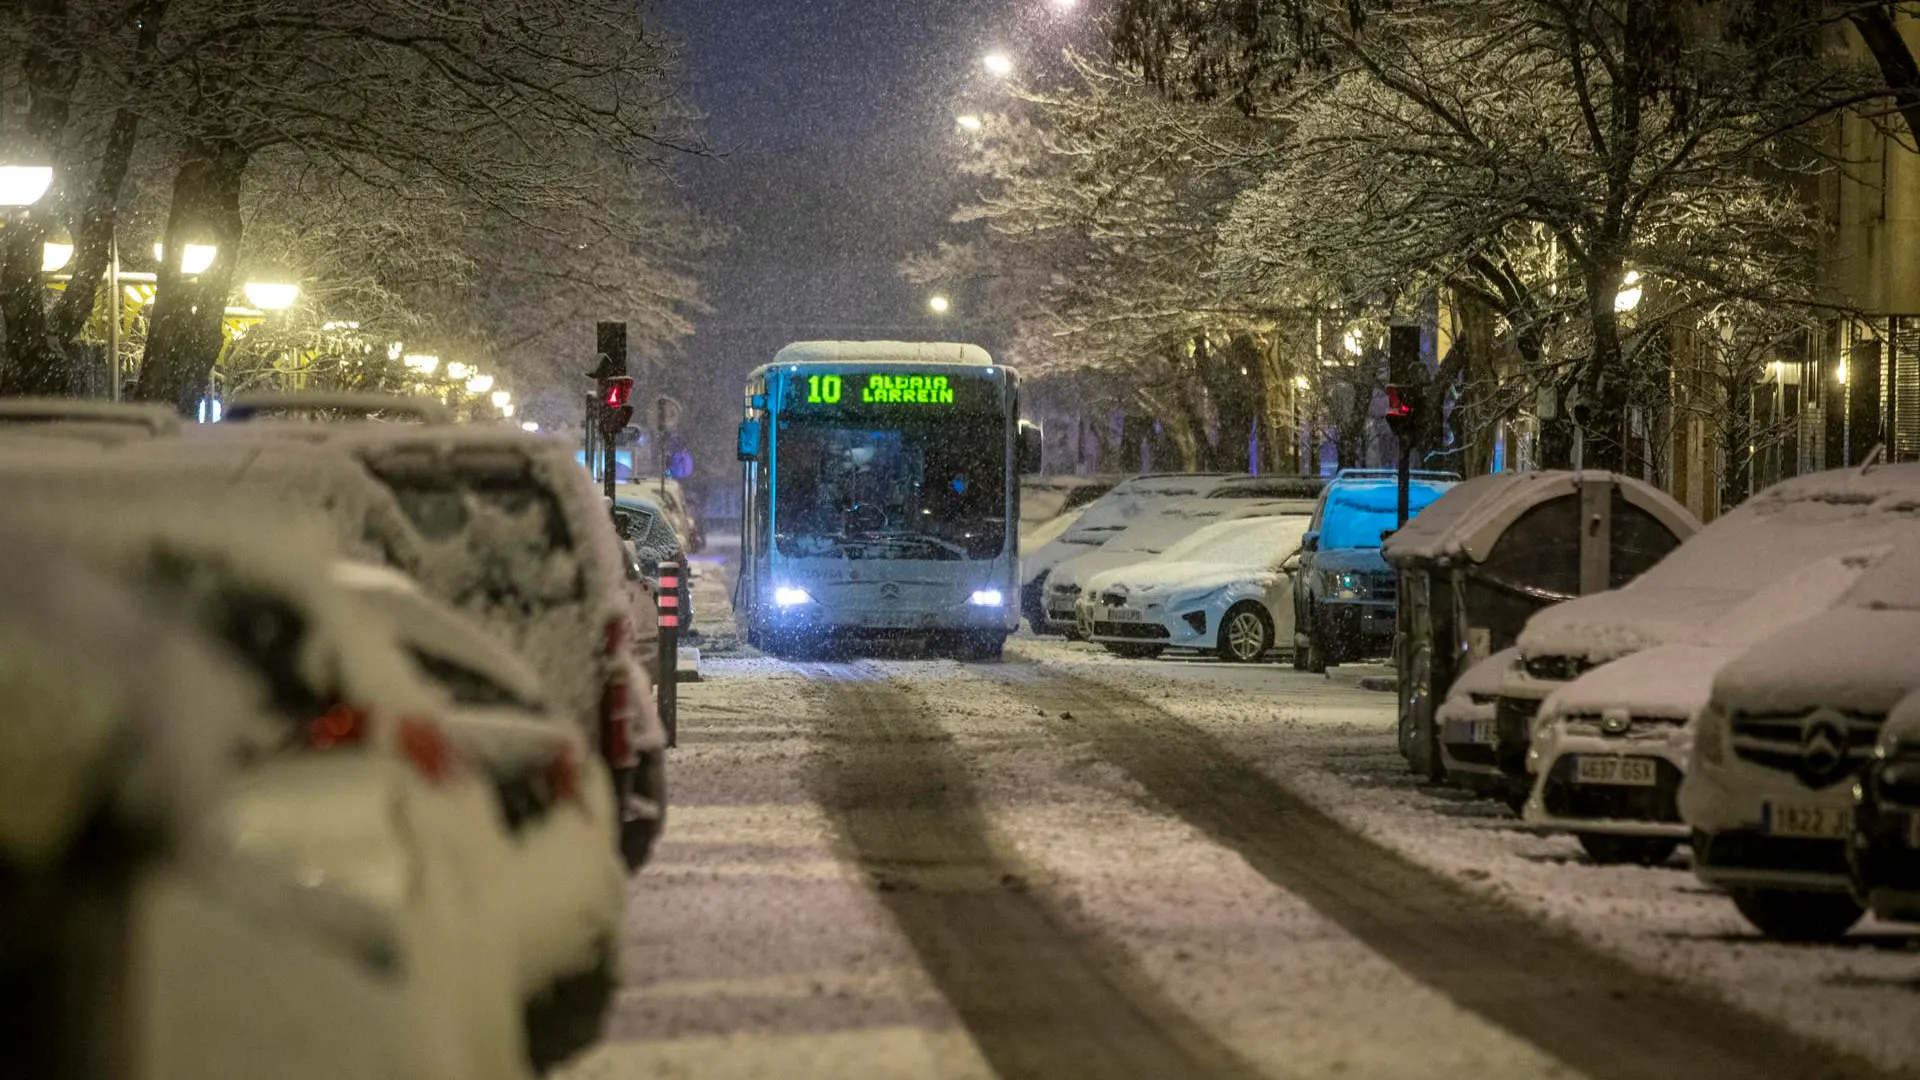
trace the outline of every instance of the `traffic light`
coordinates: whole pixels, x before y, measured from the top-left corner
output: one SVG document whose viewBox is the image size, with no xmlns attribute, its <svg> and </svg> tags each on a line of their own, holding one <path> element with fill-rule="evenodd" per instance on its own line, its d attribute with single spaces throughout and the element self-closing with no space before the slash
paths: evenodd
<svg viewBox="0 0 1920 1080">
<path fill-rule="evenodd" d="M 1420 363 L 1420 328 L 1416 326 L 1392 326 L 1389 332 L 1388 381 L 1385 388 L 1387 403 L 1384 419 L 1397 438 L 1404 444 L 1415 433 L 1419 419 L 1420 389 L 1416 381 Z"/>
<path fill-rule="evenodd" d="M 604 382 L 602 400 L 605 407 L 610 410 L 628 407 L 634 383 L 633 377 L 622 375 L 608 377 Z"/>
<path fill-rule="evenodd" d="M 1384 418 L 1397 438 L 1406 438 L 1409 429 L 1416 419 L 1412 388 L 1390 384 L 1385 387 L 1387 402 Z"/>
</svg>

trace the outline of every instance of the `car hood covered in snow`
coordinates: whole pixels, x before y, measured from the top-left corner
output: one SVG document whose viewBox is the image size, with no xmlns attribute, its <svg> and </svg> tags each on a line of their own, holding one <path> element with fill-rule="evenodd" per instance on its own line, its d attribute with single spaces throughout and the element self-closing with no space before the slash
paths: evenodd
<svg viewBox="0 0 1920 1080">
<path fill-rule="evenodd" d="M 1518 647 L 1510 647 L 1494 653 L 1462 672 L 1448 690 L 1447 701 L 1469 702 L 1473 695 L 1492 697 L 1499 693 L 1506 671 L 1519 659 Z"/>
<path fill-rule="evenodd" d="M 1766 713 L 1795 712 L 1818 706 L 1883 714 L 1908 693 L 1920 687 L 1920 665 L 1916 665 L 1914 643 L 1920 640 L 1920 612 L 1842 606 L 1770 636 L 1723 667 L 1714 682 L 1713 699 L 1726 710 Z"/>
<path fill-rule="evenodd" d="M 1255 565 L 1225 565 L 1193 561 L 1163 561 L 1155 560 L 1097 573 L 1084 580 L 1083 587 L 1089 593 L 1110 591 L 1121 592 L 1131 598 L 1158 600 L 1177 593 L 1201 590 L 1209 591 L 1240 585 L 1266 587 L 1284 576 L 1270 567 Z"/>
<path fill-rule="evenodd" d="M 1716 672 L 1737 654 L 1737 649 L 1717 646 L 1673 645 L 1651 648 L 1594 669 L 1555 690 L 1542 705 L 1542 713 L 1564 716 L 1595 715 L 1619 709 L 1631 716 L 1687 721 L 1708 701 Z"/>
</svg>

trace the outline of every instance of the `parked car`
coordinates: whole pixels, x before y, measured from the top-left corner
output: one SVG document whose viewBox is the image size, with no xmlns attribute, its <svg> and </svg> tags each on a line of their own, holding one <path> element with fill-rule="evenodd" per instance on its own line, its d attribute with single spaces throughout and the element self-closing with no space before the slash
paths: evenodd
<svg viewBox="0 0 1920 1080">
<path fill-rule="evenodd" d="M 395 1021 L 434 1046 L 419 1076 L 519 1077 L 551 1065 L 596 1037 L 612 989 L 623 874 L 614 850 L 611 787 L 568 722 L 542 710 L 532 674 L 476 629 L 375 567 L 328 574 L 333 556 L 325 522 L 270 517 L 237 502 L 216 510 L 155 498 L 86 511 L 38 503 L 34 529 L 88 553 L 214 639 L 259 682 L 258 711 L 266 724 L 247 761 L 224 788 L 223 824 L 230 847 L 299 881 L 326 882 L 376 913 L 394 945 Z"/>
<path fill-rule="evenodd" d="M 1291 640 L 1291 593 L 1287 565 L 1295 565 L 1309 515 L 1303 510 L 1295 514 L 1232 520 L 1206 526 L 1151 559 L 1092 575 L 1081 595 L 1078 609 L 1081 635 L 1122 656 L 1150 658 L 1169 648 L 1209 651 L 1225 661 L 1252 662 L 1266 655 L 1280 641 Z"/>
<path fill-rule="evenodd" d="M 1663 863 L 1688 833 L 1678 809 L 1677 794 L 1689 763 L 1694 718 L 1707 705 L 1715 673 L 1743 649 L 1774 632 L 1794 626 L 1830 607 L 1890 550 L 1882 545 L 1859 552 L 1825 558 L 1781 579 L 1726 611 L 1684 642 L 1655 647 L 1603 665 L 1559 687 L 1542 704 L 1531 743 L 1529 768 L 1536 778 L 1522 816 L 1529 824 L 1572 831 L 1595 862 Z"/>
<path fill-rule="evenodd" d="M 640 575 L 648 582 L 652 597 L 658 598 L 660 587 L 660 564 L 667 562 L 677 563 L 681 569 L 677 594 L 681 634 L 688 634 L 693 630 L 694 618 L 692 603 L 692 567 L 678 535 L 659 506 L 652 501 L 630 493 L 616 495 L 613 515 L 618 534 L 632 546 Z"/>
<path fill-rule="evenodd" d="M 1297 476 L 1274 474 L 1231 476 L 1225 479 L 1208 494 L 1212 498 L 1298 499 L 1317 500 L 1325 489 L 1327 481 L 1324 477 Z"/>
<path fill-rule="evenodd" d="M 63 428 L 95 431 L 111 430 L 126 439 L 167 437 L 181 434 L 184 427 L 181 417 L 170 408 L 159 404 L 106 402 L 64 398 L 9 397 L 0 400 L 0 428 L 38 427 L 53 431 Z"/>
<path fill-rule="evenodd" d="M 1114 475 L 1039 475 L 1021 477 L 1020 530 L 1022 534 L 1062 515 L 1088 506 L 1109 492 L 1121 478 Z"/>
<path fill-rule="evenodd" d="M 0 1028 L 0 1073 L 10 1077 L 140 1076 L 161 1080 L 235 1080 L 259 1074 L 261 1046 L 272 1045 L 279 1059 L 274 1075 L 304 1080 L 356 1076 L 394 1080 L 418 1074 L 442 1031 L 396 1031 L 394 941 L 376 912 L 325 882 L 310 882 L 233 856 L 220 827 L 231 771 L 260 743 L 257 684 L 214 643 L 173 613 L 158 609 L 75 547 L 9 526 L 0 531 L 0 700 L 5 700 L 7 735 L 0 749 L 0 980 L 9 1004 Z"/>
<path fill-rule="evenodd" d="M 1347 469 L 1336 475 L 1323 489 L 1304 539 L 1299 572 L 1293 576 L 1294 631 L 1293 652 L 1295 668 L 1316 672 L 1360 657 L 1387 655 L 1395 634 L 1396 578 L 1379 551 L 1384 535 L 1397 527 L 1398 487 L 1393 470 Z M 1416 472 L 1409 487 L 1409 515 L 1417 514 L 1444 493 L 1459 477 L 1444 473 Z"/>
<path fill-rule="evenodd" d="M 1861 783 L 1891 709 L 1920 686 L 1920 667 L 1914 664 L 1914 642 L 1920 641 L 1920 538 L 1909 537 L 1859 580 L 1838 606 L 1762 639 L 1720 669 L 1696 727 L 1692 764 L 1680 792 L 1680 811 L 1691 830 L 1695 872 L 1705 883 L 1728 891 L 1744 918 L 1770 937 L 1786 940 L 1822 940 L 1840 937 L 1865 911 L 1855 896 L 1847 843 L 1854 832 L 1855 785 Z M 1901 493 L 1876 501 L 1886 511 L 1911 515 L 1912 497 Z"/>
<path fill-rule="evenodd" d="M 1099 546 L 1058 563 L 1049 571 L 1045 604 L 1048 630 L 1074 637 L 1079 635 L 1079 603 L 1084 583 L 1098 573 L 1150 560 L 1203 528 L 1214 523 L 1247 518 L 1310 514 L 1312 504 L 1303 500 L 1216 500 L 1205 497 L 1157 502 L 1133 524 L 1108 536 Z"/>
<path fill-rule="evenodd" d="M 1865 470 L 1837 470 L 1800 476 L 1774 485 L 1711 523 L 1625 587 L 1568 601 L 1532 616 L 1519 638 L 1521 662 L 1510 668 L 1499 695 L 1499 754 L 1503 770 L 1522 789 L 1530 784 L 1529 745 L 1541 703 L 1558 687 L 1596 667 L 1649 647 L 1697 640 L 1703 626 L 1757 592 L 1822 559 L 1915 534 L 1920 525 L 1905 508 L 1920 492 L 1920 465 L 1894 465 Z"/>
<path fill-rule="evenodd" d="M 1904 922 L 1920 922 L 1920 693 L 1909 693 L 1890 712 L 1877 737 L 1872 754 L 1854 790 L 1855 803 L 1848 849 L 1853 895 L 1878 918 Z"/>
<path fill-rule="evenodd" d="M 1142 519 L 1166 502 L 1203 496 L 1228 477 L 1222 474 L 1144 474 L 1119 481 L 1105 494 L 1087 505 L 1073 525 L 1045 544 L 1021 549 L 1021 611 L 1035 634 L 1049 633 L 1045 598 L 1047 581 L 1054 566 L 1101 546 L 1115 534 Z"/>
<path fill-rule="evenodd" d="M 697 554 L 705 549 L 706 538 L 697 516 L 693 511 L 679 482 L 670 478 L 663 483 L 658 477 L 635 477 L 630 481 L 617 484 L 615 488 L 616 499 L 641 499 L 657 508 L 665 517 L 678 536 L 683 550 L 686 554 Z"/>
<path fill-rule="evenodd" d="M 1501 796 L 1507 787 L 1496 756 L 1497 714 L 1498 694 L 1508 668 L 1519 660 L 1518 647 L 1507 647 L 1467 667 L 1452 683 L 1445 699 L 1434 714 L 1444 770 L 1449 783 L 1488 797 Z"/>
</svg>

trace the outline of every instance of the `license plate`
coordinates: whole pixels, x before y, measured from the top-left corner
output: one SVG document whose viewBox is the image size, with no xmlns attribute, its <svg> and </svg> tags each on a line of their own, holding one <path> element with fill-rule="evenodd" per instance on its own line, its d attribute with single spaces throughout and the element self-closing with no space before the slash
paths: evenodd
<svg viewBox="0 0 1920 1080">
<path fill-rule="evenodd" d="M 1136 623 L 1142 621 L 1142 612 L 1121 608 L 1112 608 L 1107 611 L 1108 621 L 1127 623 Z"/>
<path fill-rule="evenodd" d="M 1653 759 L 1624 757 L 1581 755 L 1576 760 L 1575 783 L 1648 787 L 1656 784 L 1656 763 Z"/>
<path fill-rule="evenodd" d="M 1784 838 L 1845 839 L 1851 827 L 1851 808 L 1808 803 L 1768 801 L 1762 805 L 1762 831 L 1766 836 Z"/>
<path fill-rule="evenodd" d="M 1497 726 L 1493 720 L 1455 721 L 1446 722 L 1445 731 L 1446 742 L 1457 744 L 1492 745 L 1496 742 Z"/>
</svg>

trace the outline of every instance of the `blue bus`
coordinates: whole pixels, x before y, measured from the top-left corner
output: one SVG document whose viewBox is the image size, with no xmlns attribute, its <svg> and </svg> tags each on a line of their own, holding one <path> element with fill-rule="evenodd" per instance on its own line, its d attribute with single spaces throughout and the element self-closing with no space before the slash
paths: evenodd
<svg viewBox="0 0 1920 1080">
<path fill-rule="evenodd" d="M 814 342 L 789 345 L 749 377 L 738 445 L 744 480 L 741 559 L 733 606 L 750 643 L 779 655 L 824 654 L 868 639 L 904 639 L 934 652 L 976 660 L 996 659 L 1017 620 L 1019 475 L 1038 470 L 1039 430 L 1019 424 L 1017 375 L 976 346 L 950 343 Z"/>
</svg>

